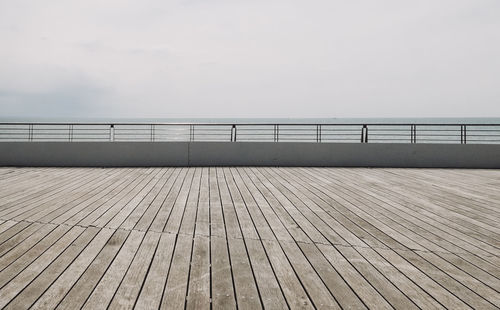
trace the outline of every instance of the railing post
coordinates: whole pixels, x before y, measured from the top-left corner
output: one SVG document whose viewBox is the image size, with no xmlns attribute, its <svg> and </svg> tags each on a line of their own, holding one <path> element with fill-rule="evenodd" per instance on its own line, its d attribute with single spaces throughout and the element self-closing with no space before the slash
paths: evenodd
<svg viewBox="0 0 500 310">
<path fill-rule="evenodd" d="M 29 141 L 33 141 L 33 124 L 29 124 L 28 131 L 28 139 Z"/>
<path fill-rule="evenodd" d="M 277 124 L 276 127 L 276 142 L 279 142 L 279 124 Z"/>
<path fill-rule="evenodd" d="M 363 125 L 362 127 L 361 134 L 361 143 L 368 143 L 368 129 L 367 125 Z"/>
<path fill-rule="evenodd" d="M 114 141 L 114 124 L 111 124 L 110 126 L 110 130 L 109 135 L 110 135 L 109 139 L 110 137 L 110 141 Z"/>
<path fill-rule="evenodd" d="M 316 126 L 316 142 L 319 142 L 317 143 L 321 142 L 321 125 L 319 124 L 317 125 Z"/>
<path fill-rule="evenodd" d="M 237 138 L 237 129 L 235 124 L 233 124 L 231 130 L 232 142 L 236 142 Z M 233 132 L 234 130 L 234 134 L 233 136 Z"/>
<path fill-rule="evenodd" d="M 463 125 L 463 127 L 464 131 L 463 129 L 464 144 L 467 144 L 467 126 L 465 125 Z"/>
<path fill-rule="evenodd" d="M 416 125 L 411 125 L 411 143 L 416 143 Z"/>
<path fill-rule="evenodd" d="M 68 138 L 71 143 L 73 139 L 73 124 L 69 124 L 71 125 L 68 125 Z"/>
</svg>

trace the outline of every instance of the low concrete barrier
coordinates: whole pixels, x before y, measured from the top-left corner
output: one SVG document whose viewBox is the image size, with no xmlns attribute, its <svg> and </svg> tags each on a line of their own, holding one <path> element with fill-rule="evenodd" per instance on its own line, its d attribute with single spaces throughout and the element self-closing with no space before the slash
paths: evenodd
<svg viewBox="0 0 500 310">
<path fill-rule="evenodd" d="M 350 167 L 417 167 L 450 168 L 500 168 L 500 145 L 423 144 L 332 143 L 246 142 L 1 142 L 0 147 L 0 166 L 77 166 L 88 167 L 159 166 L 327 166 Z"/>
</svg>

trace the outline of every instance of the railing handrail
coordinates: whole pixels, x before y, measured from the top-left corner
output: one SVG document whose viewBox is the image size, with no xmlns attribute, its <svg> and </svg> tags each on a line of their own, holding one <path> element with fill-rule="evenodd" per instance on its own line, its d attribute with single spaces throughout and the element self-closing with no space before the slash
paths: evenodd
<svg viewBox="0 0 500 310">
<path fill-rule="evenodd" d="M 430 123 L 370 123 L 366 122 L 356 123 L 282 123 L 278 122 L 270 123 L 250 123 L 246 122 L 242 123 L 236 122 L 208 123 L 186 122 L 174 122 L 176 123 L 168 122 L 0 122 L 0 126 L 3 125 L 181 125 L 188 126 L 186 125 L 215 126 L 230 126 L 234 125 L 239 126 L 271 126 L 275 125 L 286 126 L 314 126 L 318 125 L 325 126 L 361 126 L 365 125 L 370 126 L 409 126 L 413 125 L 418 126 L 495 126 L 500 126 L 500 123 Z"/>
</svg>

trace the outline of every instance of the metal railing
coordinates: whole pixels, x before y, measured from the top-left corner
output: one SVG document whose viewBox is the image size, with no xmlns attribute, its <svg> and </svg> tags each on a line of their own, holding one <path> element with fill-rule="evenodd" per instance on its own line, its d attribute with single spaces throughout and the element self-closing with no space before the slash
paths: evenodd
<svg viewBox="0 0 500 310">
<path fill-rule="evenodd" d="M 233 142 L 258 141 L 281 142 L 340 142 L 363 143 L 455 143 L 459 144 L 474 143 L 500 144 L 500 124 L 382 124 L 378 123 L 370 124 L 297 124 L 247 123 L 120 123 L 37 123 L 4 122 L 0 125 L 0 141 L 68 141 L 72 142 L 83 141 L 229 141 Z"/>
</svg>

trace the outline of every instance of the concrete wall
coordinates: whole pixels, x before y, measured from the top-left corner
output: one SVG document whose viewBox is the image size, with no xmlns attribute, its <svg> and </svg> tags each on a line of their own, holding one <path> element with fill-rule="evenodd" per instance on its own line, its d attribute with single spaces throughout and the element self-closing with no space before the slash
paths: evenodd
<svg viewBox="0 0 500 310">
<path fill-rule="evenodd" d="M 416 144 L 330 143 L 216 142 L 1 142 L 0 147 L 0 166 L 175 166 L 210 166 L 214 165 L 243 166 L 331 166 L 354 167 L 426 167 L 455 168 L 500 168 L 500 145 Z"/>
</svg>

